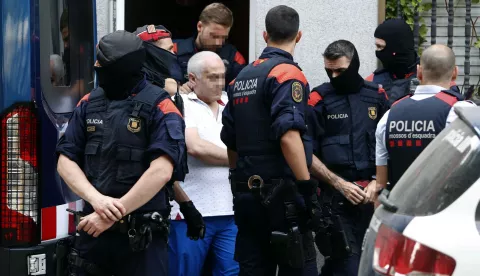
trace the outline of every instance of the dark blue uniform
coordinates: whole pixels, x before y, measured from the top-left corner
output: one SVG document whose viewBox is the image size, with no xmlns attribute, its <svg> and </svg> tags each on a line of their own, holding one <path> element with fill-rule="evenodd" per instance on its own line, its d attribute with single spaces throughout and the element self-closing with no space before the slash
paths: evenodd
<svg viewBox="0 0 480 276">
<path fill-rule="evenodd" d="M 388 115 L 385 137 L 386 145 L 389 156 L 388 167 L 390 185 L 388 187 L 391 189 L 416 158 L 441 131 L 445 128 L 448 115 L 453 105 L 458 101 L 463 99 L 463 95 L 455 91 L 449 90 L 437 93 L 434 97 L 430 97 L 419 101 L 413 100 L 407 96 L 394 103 Z"/>
<path fill-rule="evenodd" d="M 288 130 L 299 130 L 303 137 L 308 166 L 310 165 L 312 153 L 311 140 L 305 134 L 307 129 L 305 114 L 309 89 L 305 76 L 294 62 L 291 54 L 277 48 L 267 47 L 258 60 L 246 67 L 230 85 L 228 92 L 229 101 L 223 113 L 223 128 L 220 136 L 228 149 L 237 152 L 236 178 L 241 182 L 246 182 L 251 175 L 260 175 L 267 184 L 276 179 L 295 180 L 293 173 L 287 164 L 281 150 L 280 139 Z M 286 231 L 288 226 L 285 216 L 285 208 L 282 202 L 275 202 L 273 207 L 265 208 L 257 197 L 247 190 L 237 190 L 234 194 L 235 221 L 238 227 L 238 233 L 236 242 L 235 259 L 240 263 L 240 275 L 274 275 L 278 260 L 273 257 L 275 253 L 270 245 L 271 231 Z M 281 275 L 316 275 L 315 252 L 311 236 L 305 231 L 304 237 L 307 263 L 305 269 L 293 268 L 285 264 L 279 263 Z M 302 200 L 297 193 L 296 199 Z"/>
<path fill-rule="evenodd" d="M 417 78 L 417 66 L 420 62 L 419 57 L 416 62 L 411 68 L 411 72 L 400 78 L 392 74 L 385 69 L 378 69 L 372 74 L 367 77 L 366 80 L 374 83 L 382 85 L 382 88 L 387 92 L 388 100 L 389 104 L 391 105 L 396 101 L 409 94 L 410 90 L 410 84 L 413 79 Z M 450 89 L 456 92 L 461 92 L 455 82 L 451 82 L 451 87 Z"/>
<path fill-rule="evenodd" d="M 181 72 L 177 72 L 177 70 L 175 70 L 173 78 L 181 82 L 182 84 L 188 81 L 187 67 L 189 59 L 196 53 L 199 52 L 195 45 L 196 36 L 185 39 L 174 39 L 174 51 L 177 55 L 178 62 L 180 66 Z M 242 55 L 233 45 L 226 43 L 223 47 L 218 50 L 217 53 L 224 62 L 226 66 L 226 72 L 225 76 L 226 86 L 231 82 L 246 65 L 246 61 Z"/>
<path fill-rule="evenodd" d="M 358 92 L 337 94 L 330 83 L 325 83 L 313 89 L 309 99 L 309 105 L 313 107 L 315 118 L 323 130 L 323 136 L 314 138 L 314 153 L 330 170 L 347 181 L 369 182 L 375 174 L 375 137 L 376 125 L 387 109 L 387 103 L 384 91 L 374 84 L 365 81 L 363 86 Z M 355 206 L 337 191 L 323 183 L 321 198 L 322 205 L 329 205 L 332 210 L 333 215 L 338 215 L 341 226 L 347 235 L 352 252 L 348 253 L 337 251 L 341 246 L 337 240 L 332 240 L 332 255 L 326 262 L 321 275 L 357 275 L 362 240 L 373 212 L 372 204 Z"/>
<path fill-rule="evenodd" d="M 82 99 L 73 113 L 66 131 L 59 141 L 57 147 L 57 154 L 62 154 L 77 163 L 83 170 L 90 183 L 103 195 L 119 198 L 126 194 L 149 167 L 150 162 L 161 156 L 167 156 L 174 162 L 174 179 L 183 180 L 187 172 L 186 161 L 186 151 L 184 133 L 184 122 L 178 110 L 170 99 L 167 92 L 143 80 L 132 92 L 132 96 L 124 100 L 111 101 L 106 98 L 101 89 L 96 89 Z M 148 249 L 134 253 L 130 248 L 128 235 L 111 229 L 94 238 L 82 231 L 77 239 L 77 248 L 80 257 L 99 266 L 103 270 L 116 275 L 167 275 L 167 250 L 165 233 L 153 232 L 152 241 Z M 165 188 L 160 191 L 145 205 L 134 211 L 134 214 L 156 211 L 160 213 L 166 218 L 170 212 Z M 92 206 L 86 203 L 83 211 L 88 214 L 93 212 Z M 155 100 L 150 105 L 152 94 Z"/>
<path fill-rule="evenodd" d="M 377 70 L 372 74 L 366 78 L 366 80 L 381 85 L 386 92 L 388 96 L 389 103 L 390 105 L 410 92 L 410 85 L 411 81 L 417 77 L 417 72 L 416 67 L 417 63 L 411 67 L 412 71 L 401 78 L 397 78 L 396 76 L 392 76 L 392 74 L 385 69 L 381 69 Z"/>
</svg>

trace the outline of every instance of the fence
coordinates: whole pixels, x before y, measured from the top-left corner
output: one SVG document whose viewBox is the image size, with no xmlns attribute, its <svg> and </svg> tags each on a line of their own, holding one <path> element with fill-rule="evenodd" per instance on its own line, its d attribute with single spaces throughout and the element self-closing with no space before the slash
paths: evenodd
<svg viewBox="0 0 480 276">
<path fill-rule="evenodd" d="M 392 3 L 397 17 L 406 19 L 409 24 L 413 25 L 414 38 L 416 50 L 421 50 L 433 44 L 439 43 L 448 45 L 454 52 L 456 56 L 456 62 L 459 69 L 459 75 L 456 81 L 464 94 L 471 88 L 478 90 L 480 82 L 480 50 L 476 47 L 480 47 L 480 41 L 476 29 L 476 24 L 480 16 L 480 8 L 479 1 L 471 0 L 425 0 L 421 1 L 401 0 L 387 0 L 387 16 L 388 18 L 389 6 L 392 13 Z M 407 8 L 410 4 L 410 10 Z"/>
</svg>

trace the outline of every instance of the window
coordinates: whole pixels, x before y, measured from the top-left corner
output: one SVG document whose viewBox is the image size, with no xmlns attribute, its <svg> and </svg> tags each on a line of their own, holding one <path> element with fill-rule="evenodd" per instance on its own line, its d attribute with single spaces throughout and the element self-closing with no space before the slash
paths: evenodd
<svg viewBox="0 0 480 276">
<path fill-rule="evenodd" d="M 40 23 L 40 68 L 43 104 L 50 118 L 59 129 L 63 128 L 70 114 L 80 99 L 93 88 L 94 73 L 93 69 L 94 59 L 94 6 L 93 1 L 83 0 L 45 0 L 39 5 Z"/>
<path fill-rule="evenodd" d="M 425 216 L 435 214 L 445 209 L 464 193 L 467 189 L 479 179 L 480 175 L 480 140 L 466 124 L 462 120 L 457 119 L 434 140 L 422 153 L 414 162 L 404 174 L 390 194 L 389 198 L 398 208 L 397 213 L 415 216 Z"/>
</svg>

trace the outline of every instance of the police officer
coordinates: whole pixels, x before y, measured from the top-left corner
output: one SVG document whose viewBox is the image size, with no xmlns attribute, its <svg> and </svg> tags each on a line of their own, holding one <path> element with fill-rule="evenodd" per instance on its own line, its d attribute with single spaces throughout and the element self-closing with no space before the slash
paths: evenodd
<svg viewBox="0 0 480 276">
<path fill-rule="evenodd" d="M 245 66 L 246 62 L 241 53 L 232 45 L 226 42 L 231 28 L 233 24 L 233 16 L 231 10 L 222 3 L 212 3 L 204 8 L 200 15 L 197 25 L 197 35 L 186 39 L 179 39 L 174 40 L 174 51 L 177 55 L 180 66 L 182 70 L 182 75 L 173 77 L 182 83 L 184 91 L 191 92 L 192 90 L 188 83 L 188 78 L 187 67 L 189 59 L 197 52 L 203 50 L 207 50 L 215 52 L 221 57 L 225 64 L 227 70 L 225 78 L 226 84 L 230 83 Z"/>
<path fill-rule="evenodd" d="M 135 33 L 138 37 L 144 41 L 144 45 L 146 52 L 146 59 L 143 65 L 142 71 L 150 82 L 163 88 L 172 96 L 177 92 L 177 80 L 174 79 L 173 76 L 181 75 L 181 70 L 177 60 L 177 58 L 173 51 L 174 44 L 173 44 L 171 32 L 162 25 L 146 25 L 138 28 Z"/>
<path fill-rule="evenodd" d="M 390 109 L 381 119 L 376 129 L 376 150 L 377 182 L 380 188 L 386 187 L 391 190 L 402 175 L 414 160 L 441 131 L 457 117 L 453 109 L 457 106 L 470 106 L 475 104 L 463 100 L 463 96 L 459 93 L 448 88 L 451 82 L 456 80 L 458 69 L 455 65 L 455 57 L 453 51 L 445 45 L 436 44 L 427 48 L 422 54 L 420 64 L 417 69 L 418 77 L 421 83 L 416 89 L 413 96 L 408 95 L 395 102 Z M 387 187 L 387 182 L 391 183 Z"/>
<path fill-rule="evenodd" d="M 375 129 L 378 121 L 387 109 L 387 104 L 384 92 L 375 84 L 363 80 L 358 73 L 360 64 L 357 52 L 353 44 L 345 40 L 339 40 L 329 44 L 324 53 L 325 69 L 330 81 L 314 88 L 310 95 L 309 104 L 313 109 L 315 119 L 323 131 L 322 135 L 315 136 L 314 160 L 312 166 L 312 174 L 322 182 L 320 203 L 325 210 L 330 210 L 331 226 L 328 230 L 316 235 L 317 246 L 322 254 L 327 257 L 321 275 L 357 275 L 362 240 L 373 211 L 373 206 L 366 201 L 367 191 L 375 187 L 374 175 L 375 171 Z"/>
<path fill-rule="evenodd" d="M 175 54 L 173 54 L 173 43 L 171 37 L 171 33 L 162 25 L 147 25 L 137 28 L 135 34 L 144 41 L 143 43 L 146 53 L 146 58 L 143 64 L 142 70 L 147 80 L 153 84 L 164 88 L 173 98 L 176 106 L 183 115 L 184 104 L 178 90 L 178 86 L 175 80 L 171 78 L 172 74 L 171 72 L 179 69 Z M 175 182 L 173 188 L 174 198 L 180 205 L 187 224 L 187 236 L 193 240 L 203 239 L 205 232 L 205 224 L 202 216 L 195 206 L 177 182 Z"/>
<path fill-rule="evenodd" d="M 413 33 L 409 25 L 402 19 L 388 19 L 377 27 L 374 34 L 375 40 L 377 58 L 381 61 L 383 68 L 377 70 L 365 79 L 369 81 L 382 85 L 388 95 L 390 104 L 402 97 L 410 92 L 410 87 L 411 83 L 416 84 L 417 73 L 416 69 L 419 59 L 414 47 L 414 38 Z"/>
<path fill-rule="evenodd" d="M 235 259 L 240 263 L 240 275 L 274 275 L 278 263 L 280 275 L 317 275 L 314 245 L 308 230 L 304 225 L 305 221 L 301 219 L 305 204 L 315 191 L 317 183 L 310 179 L 308 168 L 311 162 L 312 151 L 311 144 L 306 142 L 306 131 L 305 112 L 309 91 L 307 80 L 299 67 L 293 60 L 293 52 L 302 35 L 299 29 L 299 15 L 294 9 L 281 5 L 273 8 L 267 13 L 265 21 L 266 29 L 263 36 L 267 44 L 259 59 L 245 67 L 231 84 L 228 93 L 229 101 L 223 113 L 223 128 L 221 134 L 222 141 L 226 144 L 232 173 L 231 178 L 232 191 L 234 195 L 234 214 L 238 230 L 235 253 Z"/>
<path fill-rule="evenodd" d="M 73 270 L 80 275 L 167 275 L 167 248 L 169 204 L 165 186 L 173 180 L 183 180 L 187 171 L 184 132 L 185 126 L 180 113 L 164 90 L 145 81 L 141 68 L 146 55 L 140 39 L 133 34 L 125 31 L 117 31 L 102 38 L 98 44 L 96 69 L 99 86 L 81 100 L 73 113 L 66 131 L 58 143 L 56 151 L 58 155 L 58 172 L 72 190 L 85 200 L 84 214 L 77 228 L 79 234 L 69 260 Z"/>
</svg>

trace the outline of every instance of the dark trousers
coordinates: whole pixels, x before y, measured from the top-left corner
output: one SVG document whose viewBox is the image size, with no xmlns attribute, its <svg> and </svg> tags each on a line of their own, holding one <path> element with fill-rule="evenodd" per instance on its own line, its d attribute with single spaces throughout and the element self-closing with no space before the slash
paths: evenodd
<svg viewBox="0 0 480 276">
<path fill-rule="evenodd" d="M 79 237 L 76 238 L 75 247 L 78 251 L 80 257 L 100 267 L 103 271 L 116 276 L 168 276 L 168 259 L 167 246 L 163 234 L 159 233 L 152 233 L 152 241 L 146 250 L 139 252 L 133 252 L 130 248 L 128 235 L 117 232 L 104 232 L 99 237 L 95 238 L 82 231 Z M 89 276 L 91 275 L 79 269 L 78 276 Z"/>
<path fill-rule="evenodd" d="M 283 202 L 267 210 L 258 199 L 253 197 L 251 194 L 246 193 L 241 195 L 236 195 L 234 201 L 235 219 L 238 229 L 235 248 L 235 260 L 239 263 L 240 269 L 239 276 L 275 276 L 278 265 L 278 276 L 296 275 L 317 276 L 316 255 L 314 244 L 311 232 L 307 232 L 302 235 L 305 255 L 305 264 L 303 268 L 293 268 L 285 264 L 278 263 L 275 252 L 270 244 L 270 240 L 272 225 L 277 225 L 272 228 L 282 230 L 287 229 L 286 221 L 282 226 L 282 222 L 285 212 L 283 206 Z"/>
<path fill-rule="evenodd" d="M 361 253 L 361 248 L 363 240 L 373 214 L 373 204 L 361 204 L 356 206 L 348 202 L 339 194 L 338 197 L 342 203 L 340 206 L 334 202 L 332 213 L 339 215 L 345 229 L 344 230 L 349 233 L 350 246 L 352 249 L 352 253 L 341 257 L 332 256 L 325 259 L 325 265 L 322 267 L 320 275 L 323 276 L 357 276 L 358 272 Z M 333 241 L 332 242 L 332 247 L 337 247 L 340 245 Z"/>
</svg>

